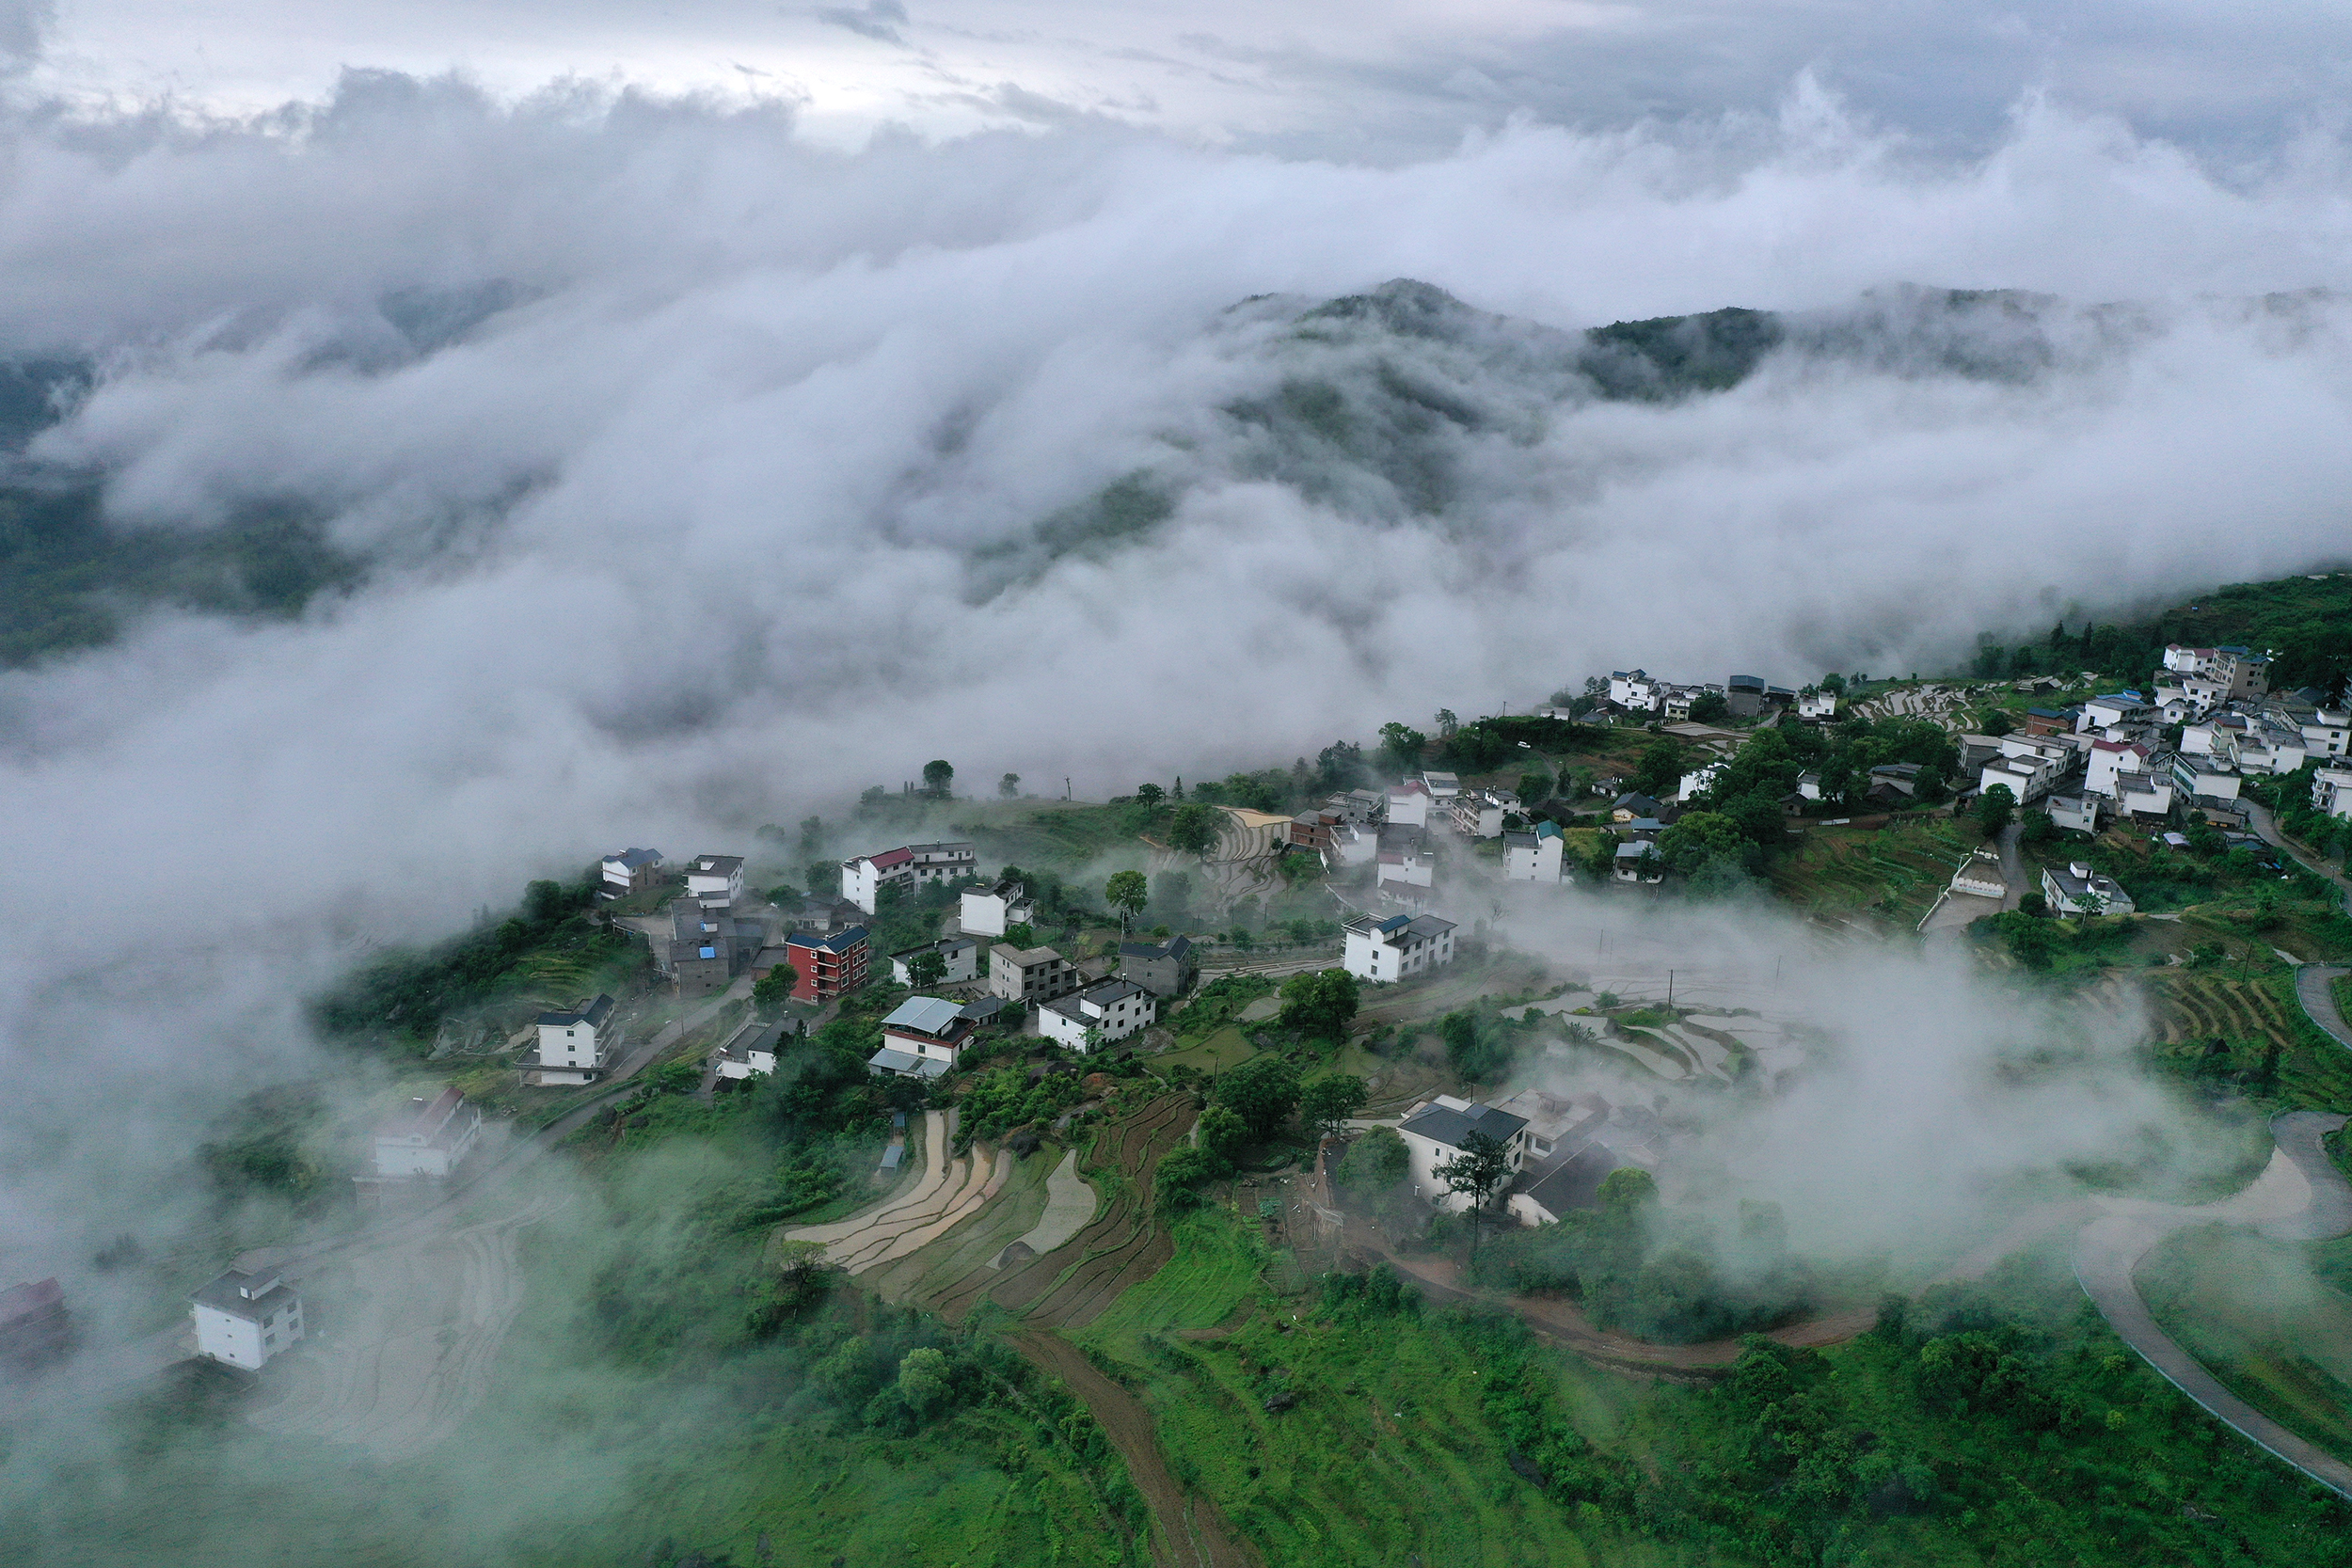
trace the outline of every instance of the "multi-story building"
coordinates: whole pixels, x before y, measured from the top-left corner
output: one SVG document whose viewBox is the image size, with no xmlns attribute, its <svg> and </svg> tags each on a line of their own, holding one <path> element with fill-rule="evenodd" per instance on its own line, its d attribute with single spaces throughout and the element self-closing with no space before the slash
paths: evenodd
<svg viewBox="0 0 2352 1568">
<path fill-rule="evenodd" d="M 1392 824 L 1381 829 L 1375 863 L 1375 891 L 1383 899 L 1417 906 L 1434 886 L 1434 856 L 1424 831 Z"/>
<path fill-rule="evenodd" d="M 377 1180 L 395 1180 L 411 1178 L 446 1179 L 455 1170 L 479 1139 L 482 1123 L 481 1112 L 453 1085 L 431 1099 L 413 1097 L 404 1110 L 376 1130 L 373 1139 L 373 1171 Z"/>
<path fill-rule="evenodd" d="M 1430 914 L 1380 916 L 1366 914 L 1345 923 L 1343 967 L 1360 979 L 1385 983 L 1398 981 L 1449 963 L 1454 956 L 1454 923 Z"/>
<path fill-rule="evenodd" d="M 1637 670 L 1613 672 L 1609 678 L 1608 699 L 1613 705 L 1634 712 L 1653 712 L 1658 707 L 1661 695 L 1660 683 L 1650 678 L 1645 671 Z"/>
<path fill-rule="evenodd" d="M 1454 830 L 1463 836 L 1475 839 L 1499 837 L 1502 832 L 1505 816 L 1519 810 L 1520 803 L 1516 796 L 1506 792 L 1479 789 L 1459 792 L 1445 804 Z"/>
<path fill-rule="evenodd" d="M 2315 770 L 2312 794 L 2312 803 L 2314 810 L 2338 817 L 2352 817 L 2352 768 L 2337 767 L 2323 767 Z"/>
<path fill-rule="evenodd" d="M 785 958 L 798 975 L 791 997 L 802 1002 L 821 1003 L 860 988 L 867 978 L 870 945 L 866 927 L 854 926 L 824 933 L 795 931 L 785 938 Z"/>
<path fill-rule="evenodd" d="M 882 1022 L 882 1046 L 868 1061 L 869 1071 L 918 1078 L 936 1078 L 953 1069 L 977 1025 L 959 1002 L 930 996 L 911 996 Z"/>
<path fill-rule="evenodd" d="M 277 1270 L 263 1270 L 248 1273 L 230 1269 L 192 1294 L 191 1308 L 199 1354 L 247 1371 L 256 1371 L 304 1338 L 300 1297 Z"/>
<path fill-rule="evenodd" d="M 961 927 L 969 935 L 1002 938 L 1011 925 L 1027 923 L 1034 918 L 1034 905 L 1026 894 L 1025 885 L 1018 880 L 1001 879 L 988 887 L 964 889 L 961 896 Z"/>
<path fill-rule="evenodd" d="M 841 895 L 869 915 L 877 911 L 882 891 L 889 888 L 914 889 L 930 884 L 977 876 L 977 847 L 968 842 L 949 841 L 904 846 L 869 856 L 853 857 L 841 864 Z"/>
<path fill-rule="evenodd" d="M 1540 821 L 1532 832 L 1511 832 L 1503 834 L 1503 865 L 1505 880 L 1554 883 L 1562 880 L 1565 839 L 1556 822 Z"/>
<path fill-rule="evenodd" d="M 743 861 L 740 856 L 703 855 L 689 863 L 686 872 L 688 896 L 713 906 L 741 904 L 743 896 Z"/>
<path fill-rule="evenodd" d="M 1188 990 L 1199 971 L 1191 941 L 1179 934 L 1161 943 L 1121 942 L 1117 975 L 1132 981 L 1161 997 L 1174 997 Z"/>
<path fill-rule="evenodd" d="M 1088 1036 L 1091 1031 L 1104 1044 L 1120 1040 L 1149 1025 L 1156 1015 L 1156 1002 L 1152 993 L 1128 979 L 1112 979 L 1040 1006 L 1039 1033 L 1073 1050 L 1089 1050 Z"/>
<path fill-rule="evenodd" d="M 1385 823 L 1391 827 L 1427 827 L 1433 804 L 1431 792 L 1422 781 L 1411 778 L 1392 786 L 1388 791 L 1385 816 Z"/>
<path fill-rule="evenodd" d="M 1482 1133 L 1502 1147 L 1508 1173 L 1515 1176 L 1524 1164 L 1528 1143 L 1526 1119 L 1494 1107 L 1451 1096 L 1440 1096 L 1414 1107 L 1396 1129 L 1408 1152 L 1408 1180 L 1415 1195 L 1449 1212 L 1462 1212 L 1470 1206 L 1470 1196 L 1452 1191 L 1438 1167 L 1461 1156 L 1472 1132 Z M 1508 1180 L 1498 1185 L 1489 1201 L 1502 1199 L 1509 1185 Z"/>
<path fill-rule="evenodd" d="M 1021 949 L 1000 942 L 990 949 L 988 988 L 991 993 L 1010 1002 L 1035 1006 L 1068 993 L 1083 983 L 1083 974 L 1050 945 Z"/>
<path fill-rule="evenodd" d="M 619 1031 L 612 1022 L 616 1004 L 612 996 L 601 994 L 568 1010 L 541 1012 L 536 1019 L 537 1042 L 533 1078 L 542 1085 L 584 1084 L 593 1081 L 609 1063 L 617 1048 Z"/>
<path fill-rule="evenodd" d="M 664 859 L 658 849 L 631 847 L 616 854 L 606 856 L 600 863 L 601 898 L 618 898 L 655 886 L 660 879 Z"/>
<path fill-rule="evenodd" d="M 2137 906 L 2118 882 L 2082 863 L 2073 863 L 2064 867 L 2044 867 L 2041 885 L 2049 908 L 2058 912 L 2071 914 L 2132 913 Z"/>
<path fill-rule="evenodd" d="M 944 972 L 929 983 L 943 985 L 967 984 L 978 978 L 981 945 L 977 938 L 967 935 L 942 939 L 889 956 L 893 977 L 898 984 L 913 985 L 917 983 L 911 971 L 914 960 L 926 953 L 937 953 L 943 960 Z"/>
</svg>

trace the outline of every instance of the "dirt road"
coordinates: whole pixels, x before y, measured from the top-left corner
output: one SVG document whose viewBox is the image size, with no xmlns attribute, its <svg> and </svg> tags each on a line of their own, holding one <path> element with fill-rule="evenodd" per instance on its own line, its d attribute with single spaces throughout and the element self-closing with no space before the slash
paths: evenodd
<svg viewBox="0 0 2352 1568">
<path fill-rule="evenodd" d="M 1097 1370 L 1075 1346 L 1046 1331 L 1025 1330 L 1007 1334 L 1007 1340 L 1037 1368 L 1063 1381 L 1087 1406 L 1125 1464 L 1130 1477 L 1149 1507 L 1154 1522 L 1153 1552 L 1160 1568 L 1262 1568 L 1261 1559 L 1233 1531 L 1210 1497 L 1187 1495 L 1168 1466 L 1160 1451 L 1149 1413 L 1127 1390 Z"/>
<path fill-rule="evenodd" d="M 2352 966 L 2314 964 L 2297 965 L 2295 976 L 2297 995 L 2307 1014 L 2316 1025 L 2347 1049 L 2352 1049 L 2352 1022 L 2347 1022 L 2335 1000 L 2332 990 L 2333 980 L 2352 972 Z"/>
</svg>

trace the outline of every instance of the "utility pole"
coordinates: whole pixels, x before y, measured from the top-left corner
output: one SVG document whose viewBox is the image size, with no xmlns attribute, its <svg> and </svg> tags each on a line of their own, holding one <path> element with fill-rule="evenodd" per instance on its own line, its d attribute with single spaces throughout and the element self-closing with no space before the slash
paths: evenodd
<svg viewBox="0 0 2352 1568">
<path fill-rule="evenodd" d="M 1671 967 L 1668 972 L 1669 987 L 1666 1006 L 1669 1011 L 1673 1009 L 1673 1005 L 1676 973 Z"/>
<path fill-rule="evenodd" d="M 1066 802 L 1072 800 L 1071 780 L 1067 775 L 1065 781 L 1065 799 Z"/>
</svg>

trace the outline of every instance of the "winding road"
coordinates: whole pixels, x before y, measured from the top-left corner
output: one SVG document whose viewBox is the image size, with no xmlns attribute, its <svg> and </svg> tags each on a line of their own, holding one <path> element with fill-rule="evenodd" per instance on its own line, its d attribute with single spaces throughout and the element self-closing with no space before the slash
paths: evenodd
<svg viewBox="0 0 2352 1568">
<path fill-rule="evenodd" d="M 2352 1022 L 2347 1022 L 2334 997 L 2332 984 L 2335 979 L 2352 974 L 2352 965 L 2301 964 L 2296 967 L 2295 977 L 2298 999 L 2313 1023 L 2348 1050 L 2352 1050 Z"/>
</svg>

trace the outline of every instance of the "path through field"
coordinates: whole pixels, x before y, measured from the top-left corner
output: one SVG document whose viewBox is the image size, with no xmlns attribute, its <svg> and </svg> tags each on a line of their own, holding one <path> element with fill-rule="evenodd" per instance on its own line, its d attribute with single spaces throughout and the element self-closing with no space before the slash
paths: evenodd
<svg viewBox="0 0 2352 1568">
<path fill-rule="evenodd" d="M 787 1240 L 823 1243 L 828 1260 L 854 1275 L 908 1257 L 977 1213 L 1010 1180 L 1015 1159 L 1008 1148 L 990 1153 L 983 1146 L 950 1160 L 948 1155 L 957 1112 L 927 1111 L 925 1118 L 926 1168 L 922 1179 L 912 1192 L 844 1220 L 784 1231 Z"/>
<path fill-rule="evenodd" d="M 250 1423 L 275 1434 L 357 1445 L 379 1460 L 396 1460 L 423 1453 L 444 1440 L 484 1398 L 499 1348 L 521 1307 L 523 1291 L 516 1257 L 521 1232 L 568 1201 L 538 1196 L 498 1218 L 355 1254 L 324 1292 L 326 1311 L 312 1310 L 316 1335 L 273 1370 L 283 1398 L 249 1412 Z M 351 1303 L 340 1316 L 333 1306 L 338 1296 Z"/>
</svg>

